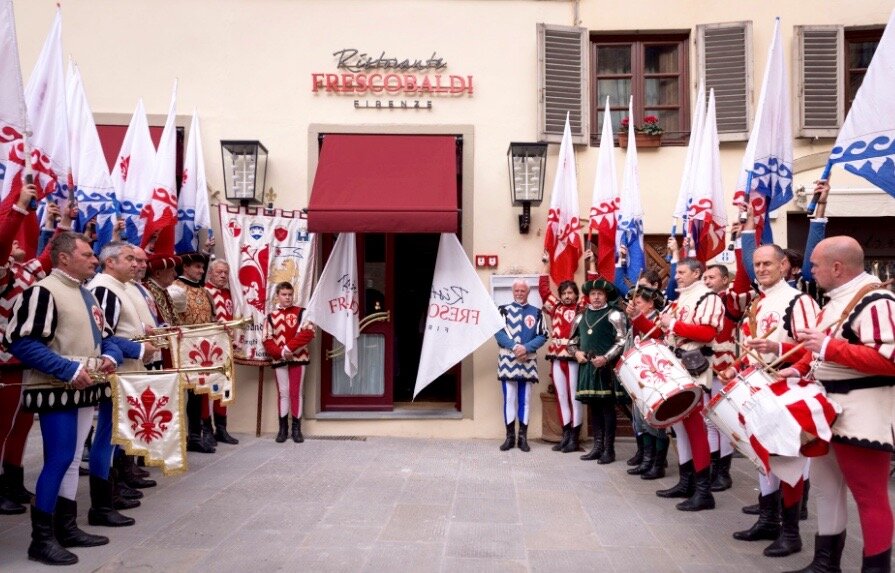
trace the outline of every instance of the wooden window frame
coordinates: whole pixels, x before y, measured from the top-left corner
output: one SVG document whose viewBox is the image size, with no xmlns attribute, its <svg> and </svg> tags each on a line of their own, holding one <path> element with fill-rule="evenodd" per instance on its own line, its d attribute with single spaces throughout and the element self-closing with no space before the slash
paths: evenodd
<svg viewBox="0 0 895 573">
<path fill-rule="evenodd" d="M 842 90 L 842 98 L 844 110 L 843 121 L 851 106 L 851 101 L 848 100 L 851 84 L 851 72 L 860 68 L 850 68 L 849 57 L 849 48 L 851 43 L 858 43 L 876 40 L 878 44 L 882 37 L 884 27 L 862 28 L 845 28 L 843 32 L 842 53 L 842 64 L 841 68 L 842 78 L 841 84 Z M 867 74 L 866 73 L 866 68 L 861 69 Z"/>
<path fill-rule="evenodd" d="M 598 113 L 604 109 L 605 101 L 599 101 L 597 83 L 598 79 L 597 56 L 598 48 L 605 46 L 631 45 L 632 50 L 631 74 L 600 76 L 599 79 L 631 78 L 631 94 L 641 94 L 640 100 L 635 96 L 633 108 L 635 126 L 642 124 L 646 108 L 655 109 L 679 109 L 680 124 L 674 130 L 662 125 L 664 131 L 661 142 L 662 146 L 682 146 L 688 144 L 690 132 L 690 58 L 689 53 L 690 31 L 659 33 L 627 33 L 617 34 L 602 32 L 591 32 L 589 49 L 590 67 L 589 86 L 591 95 L 590 110 L 590 145 L 598 147 L 600 142 L 602 125 L 598 120 Z M 678 46 L 679 74 L 664 73 L 645 74 L 644 69 L 644 48 L 651 45 L 665 45 L 674 43 Z M 646 105 L 643 96 L 645 92 L 645 79 L 655 77 L 678 77 L 678 104 L 674 106 Z M 610 107 L 611 111 L 624 110 L 627 115 L 627 102 L 618 102 Z M 614 143 L 618 143 L 618 133 L 614 131 Z"/>
</svg>

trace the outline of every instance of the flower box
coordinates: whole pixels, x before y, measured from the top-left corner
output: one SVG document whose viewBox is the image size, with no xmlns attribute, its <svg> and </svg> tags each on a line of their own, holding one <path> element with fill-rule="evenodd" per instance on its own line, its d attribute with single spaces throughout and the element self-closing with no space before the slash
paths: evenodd
<svg viewBox="0 0 895 573">
<path fill-rule="evenodd" d="M 638 149 L 651 148 L 658 148 L 661 144 L 662 134 L 654 135 L 639 132 L 635 132 L 635 142 Z M 628 148 L 628 132 L 623 132 L 618 134 L 618 142 L 620 148 Z"/>
</svg>

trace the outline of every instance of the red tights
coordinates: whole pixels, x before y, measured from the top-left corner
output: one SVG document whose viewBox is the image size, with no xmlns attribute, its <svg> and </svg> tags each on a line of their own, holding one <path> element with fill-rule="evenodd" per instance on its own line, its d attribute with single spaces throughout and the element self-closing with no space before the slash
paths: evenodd
<svg viewBox="0 0 895 573">
<path fill-rule="evenodd" d="M 864 541 L 864 556 L 878 555 L 892 547 L 893 529 L 893 515 L 889 500 L 888 489 L 889 471 L 891 456 L 889 452 L 854 446 L 834 442 L 832 444 L 841 473 L 857 504 Z"/>
<path fill-rule="evenodd" d="M 710 449 L 705 421 L 702 415 L 702 406 L 700 403 L 687 417 L 681 420 L 686 430 L 690 445 L 695 472 L 699 472 L 709 467 L 711 462 Z"/>
<path fill-rule="evenodd" d="M 4 385 L 0 387 L 0 449 L 2 449 L 2 462 L 10 465 L 21 466 L 26 442 L 28 434 L 33 424 L 34 414 L 19 407 L 22 389 L 21 385 L 23 372 L 22 368 L 1 368 L 0 373 L 0 380 Z"/>
</svg>

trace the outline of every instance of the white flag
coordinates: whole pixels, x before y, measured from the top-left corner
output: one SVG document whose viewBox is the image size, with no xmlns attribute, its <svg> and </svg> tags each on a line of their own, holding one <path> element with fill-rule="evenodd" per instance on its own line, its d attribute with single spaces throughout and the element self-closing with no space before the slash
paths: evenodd
<svg viewBox="0 0 895 573">
<path fill-rule="evenodd" d="M 605 278 L 611 281 L 614 277 L 617 219 L 619 203 L 617 179 L 614 156 L 614 147 L 609 99 L 607 95 L 600 144 L 590 212 L 589 231 L 592 236 L 595 232 L 598 237 L 597 270 Z"/>
<path fill-rule="evenodd" d="M 175 80 L 168 114 L 157 152 L 153 169 L 151 198 L 141 211 L 141 216 L 145 221 L 144 233 L 140 245 L 145 246 L 155 233 L 159 233 L 155 246 L 155 253 L 171 253 L 174 249 L 174 229 L 177 221 L 176 158 L 176 103 L 177 81 Z"/>
<path fill-rule="evenodd" d="M 689 211 L 689 234 L 695 244 L 696 256 L 700 261 L 705 262 L 719 254 L 725 247 L 724 240 L 727 217 L 723 201 L 724 196 L 721 172 L 720 151 L 716 120 L 716 108 L 714 90 L 710 90 L 704 129 L 701 138 L 694 179 L 692 202 Z"/>
<path fill-rule="evenodd" d="M 692 199 L 693 187 L 693 181 L 695 174 L 695 165 L 699 154 L 701 138 L 703 133 L 706 111 L 706 99 L 704 82 L 700 81 L 693 117 L 691 121 L 691 129 L 683 173 L 678 198 L 673 215 L 677 219 L 681 219 L 687 216 L 689 205 Z"/>
<path fill-rule="evenodd" d="M 21 150 L 15 150 L 16 161 L 9 160 L 15 148 L 21 145 L 26 123 L 26 113 L 22 77 L 16 35 L 14 15 L 12 0 L 3 0 L 0 4 L 0 76 L 3 80 L 0 84 L 0 199 L 4 198 L 11 190 L 12 182 L 21 169 L 21 165 L 24 161 Z"/>
<path fill-rule="evenodd" d="M 143 206 L 149 202 L 152 196 L 152 180 L 156 151 L 152 141 L 142 99 L 140 99 L 130 122 L 112 170 L 112 180 L 120 206 L 121 213 L 126 223 L 126 236 L 128 241 L 139 245 L 146 222 L 139 216 Z"/>
<path fill-rule="evenodd" d="M 357 339 L 359 335 L 358 325 L 359 299 L 357 280 L 357 265 L 354 233 L 340 233 L 312 296 L 308 304 L 306 318 L 334 337 L 345 349 L 345 374 L 350 378 L 354 378 L 358 370 L 358 358 Z"/>
<path fill-rule="evenodd" d="M 895 197 L 895 100 L 892 96 L 892 86 L 895 81 L 895 11 L 893 11 L 833 148 L 823 178 L 828 178 L 831 165 L 841 162 L 846 170 L 865 179 Z"/>
<path fill-rule="evenodd" d="M 198 114 L 194 108 L 185 156 L 182 177 L 182 183 L 178 203 L 178 221 L 176 229 L 176 252 L 180 253 L 198 250 L 200 246 L 197 231 L 211 229 L 206 176 Z"/>
<path fill-rule="evenodd" d="M 570 122 L 568 112 L 563 137 L 561 141 L 548 218 L 547 229 L 545 235 L 545 248 L 550 260 L 550 274 L 556 285 L 566 280 L 573 280 L 582 252 L 581 238 L 578 232 L 580 226 L 579 215 L 579 204 L 574 149 L 571 136 Z"/>
<path fill-rule="evenodd" d="M 645 266 L 645 258 L 643 242 L 643 212 L 639 182 L 639 169 L 633 121 L 628 126 L 628 144 L 621 197 L 619 205 L 616 240 L 619 247 L 624 246 L 628 253 L 627 263 L 624 269 L 625 276 L 632 284 L 636 283 Z M 629 109 L 628 116 L 633 118 L 633 95 L 629 101 Z"/>
<path fill-rule="evenodd" d="M 455 234 L 443 233 L 441 237 L 437 256 L 417 377 L 414 392 L 414 398 L 435 379 L 487 341 L 506 324 L 470 262 Z"/>
</svg>

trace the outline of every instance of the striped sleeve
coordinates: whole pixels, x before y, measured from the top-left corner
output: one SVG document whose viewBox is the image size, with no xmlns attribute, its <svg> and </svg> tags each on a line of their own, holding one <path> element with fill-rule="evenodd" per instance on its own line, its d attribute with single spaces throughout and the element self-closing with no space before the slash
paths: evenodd
<svg viewBox="0 0 895 573">
<path fill-rule="evenodd" d="M 103 286 L 97 286 L 92 291 L 97 300 L 105 318 L 105 324 L 113 332 L 117 331 L 121 310 L 121 302 L 118 296 L 109 289 Z"/>
<path fill-rule="evenodd" d="M 36 285 L 24 290 L 14 308 L 7 327 L 6 340 L 10 343 L 25 337 L 31 337 L 47 343 L 53 339 L 57 323 L 54 300 L 49 290 Z"/>
<path fill-rule="evenodd" d="M 819 312 L 819 308 L 816 302 L 810 296 L 803 294 L 799 294 L 796 298 L 793 303 L 791 314 L 789 318 L 790 332 L 792 338 L 799 340 L 803 332 L 808 329 L 812 329 L 816 328 L 817 322 L 817 316 Z"/>
<path fill-rule="evenodd" d="M 714 293 L 711 293 L 698 302 L 695 311 L 693 319 L 693 323 L 713 327 L 717 332 L 721 331 L 723 325 L 724 305 L 721 297 Z"/>
<path fill-rule="evenodd" d="M 895 300 L 884 296 L 874 301 L 863 310 L 853 324 L 853 328 L 859 339 L 861 344 L 874 349 L 887 359 L 895 361 Z"/>
</svg>

